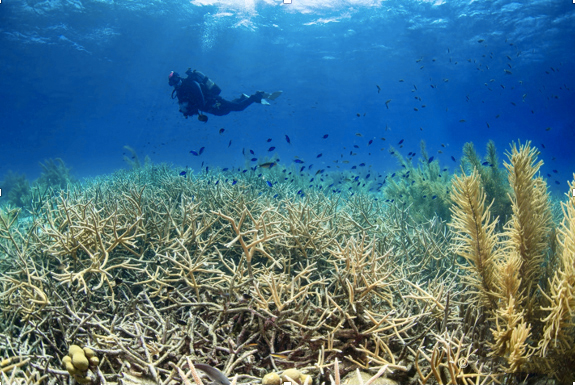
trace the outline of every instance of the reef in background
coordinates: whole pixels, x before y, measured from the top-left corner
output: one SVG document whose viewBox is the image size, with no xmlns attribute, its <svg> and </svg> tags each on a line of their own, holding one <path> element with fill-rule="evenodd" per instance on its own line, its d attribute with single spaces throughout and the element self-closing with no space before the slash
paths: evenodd
<svg viewBox="0 0 575 385">
<path fill-rule="evenodd" d="M 528 145 L 512 148 L 507 166 L 513 213 L 499 235 L 477 169 L 453 179 L 452 231 L 439 217 L 417 221 L 406 204 L 377 199 L 372 192 L 333 193 L 311 190 L 304 194 L 291 183 L 267 184 L 271 176 L 284 173 L 279 167 L 263 171 L 265 179 L 254 173 L 183 173 L 164 165 L 145 165 L 77 184 L 34 203 L 27 220 L 19 220 L 20 209 L 7 207 L 0 209 L 1 286 L 0 345 L 2 381 L 44 384 L 67 383 L 74 367 L 64 370 L 61 360 L 74 363 L 72 344 L 88 348 L 100 359 L 81 379 L 91 384 L 187 384 L 189 361 L 211 365 L 241 383 L 258 382 L 265 374 L 295 368 L 312 376 L 314 383 L 343 383 L 342 377 L 358 370 L 402 384 L 521 382 L 528 374 L 554 377 L 558 384 L 573 376 L 575 285 L 575 199 L 563 202 L 564 215 L 554 244 L 547 234 L 554 234 L 544 181 L 538 177 L 534 150 Z"/>
</svg>

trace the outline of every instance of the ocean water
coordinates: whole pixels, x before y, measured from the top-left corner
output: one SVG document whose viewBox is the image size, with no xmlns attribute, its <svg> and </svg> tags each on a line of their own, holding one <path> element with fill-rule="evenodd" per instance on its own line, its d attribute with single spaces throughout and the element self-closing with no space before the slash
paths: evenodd
<svg viewBox="0 0 575 385">
<path fill-rule="evenodd" d="M 481 156 L 489 139 L 495 141 L 501 162 L 512 141 L 532 141 L 545 163 L 541 170 L 553 195 L 563 197 L 575 169 L 575 119 L 574 115 L 575 5 L 568 1 L 460 1 L 292 0 L 291 4 L 275 1 L 155 1 L 3 0 L 0 6 L 0 180 L 10 169 L 33 182 L 41 174 L 40 162 L 61 157 L 76 178 L 93 177 L 126 168 L 124 145 L 133 148 L 142 160 L 146 155 L 155 163 L 165 162 L 196 172 L 217 168 L 246 169 L 273 160 L 285 168 L 299 158 L 311 173 L 349 170 L 352 176 L 372 177 L 376 194 L 385 175 L 400 168 L 389 146 L 403 155 L 420 157 L 420 141 L 424 141 L 429 154 L 451 173 L 458 170 L 464 142 L 473 142 Z M 242 111 L 219 117 L 210 115 L 207 123 L 182 117 L 167 81 L 171 69 L 183 74 L 187 68 L 200 70 L 221 87 L 223 98 L 232 99 L 243 93 L 284 91 L 270 106 L 254 104 Z M 200 156 L 189 153 L 204 148 Z"/>
</svg>

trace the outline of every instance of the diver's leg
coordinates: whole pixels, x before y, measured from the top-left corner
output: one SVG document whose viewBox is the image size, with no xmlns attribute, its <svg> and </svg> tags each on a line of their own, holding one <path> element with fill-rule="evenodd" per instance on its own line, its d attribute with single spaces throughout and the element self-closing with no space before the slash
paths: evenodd
<svg viewBox="0 0 575 385">
<path fill-rule="evenodd" d="M 259 101 L 257 95 L 253 95 L 244 99 L 235 99 L 231 101 L 228 101 L 220 97 L 216 98 L 216 101 L 207 112 L 217 116 L 221 116 L 226 115 L 233 111 L 242 111 L 254 102 L 258 102 L 262 101 L 260 96 Z"/>
</svg>

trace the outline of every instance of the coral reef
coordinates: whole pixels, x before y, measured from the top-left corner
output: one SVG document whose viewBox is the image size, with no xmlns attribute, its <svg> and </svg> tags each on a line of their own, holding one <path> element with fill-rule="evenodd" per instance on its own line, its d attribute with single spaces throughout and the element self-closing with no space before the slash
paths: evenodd
<svg viewBox="0 0 575 385">
<path fill-rule="evenodd" d="M 506 166 L 511 191 L 512 213 L 500 232 L 478 167 L 453 179 L 453 189 L 445 201 L 453 202 L 450 229 L 437 215 L 418 221 L 419 209 L 397 202 L 390 204 L 361 189 L 352 193 L 312 190 L 303 195 L 291 183 L 268 185 L 253 170 L 232 175 L 220 171 L 182 176 L 170 166 L 149 164 L 87 181 L 70 192 L 64 190 L 36 201 L 32 220 L 20 220 L 20 209 L 0 208 L 0 325 L 1 383 L 62 384 L 72 381 L 70 371 L 62 367 L 61 358 L 68 355 L 73 366 L 76 352 L 69 353 L 71 344 L 87 348 L 99 357 L 99 363 L 83 381 L 93 384 L 145 384 L 260 383 L 267 374 L 299 373 L 299 382 L 318 384 L 366 383 L 443 384 L 516 383 L 530 376 L 550 376 L 556 384 L 573 377 L 575 285 L 575 199 L 563 202 L 564 217 L 555 233 L 544 182 L 539 176 L 535 150 L 528 144 L 511 147 Z M 438 165 L 428 159 L 419 167 L 422 183 Z M 266 173 L 283 173 L 279 165 Z M 557 234 L 557 243 L 548 242 L 550 235 Z"/>
<path fill-rule="evenodd" d="M 445 168 L 442 172 L 439 161 L 429 157 L 423 140 L 420 145 L 420 155 L 418 168 L 414 166 L 412 156 L 406 159 L 396 150 L 390 146 L 390 150 L 398 160 L 402 169 L 396 172 L 397 176 L 387 178 L 388 182 L 384 196 L 390 200 L 402 202 L 407 205 L 411 205 L 410 214 L 418 221 L 428 220 L 437 215 L 444 220 L 449 221 L 451 217 L 450 209 L 451 203 L 449 192 L 451 183 L 451 176 Z"/>
</svg>

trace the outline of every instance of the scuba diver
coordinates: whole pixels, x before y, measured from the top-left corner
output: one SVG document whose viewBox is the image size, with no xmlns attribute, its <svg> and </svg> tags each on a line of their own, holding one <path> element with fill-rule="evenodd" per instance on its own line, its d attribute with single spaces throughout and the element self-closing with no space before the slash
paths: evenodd
<svg viewBox="0 0 575 385">
<path fill-rule="evenodd" d="M 219 96 L 221 89 L 211 80 L 201 72 L 189 68 L 186 72 L 187 77 L 183 80 L 177 72 L 172 71 L 169 75 L 169 85 L 174 87 L 172 94 L 172 99 L 177 97 L 180 109 L 187 120 L 188 116 L 198 115 L 198 121 L 207 122 L 208 118 L 204 112 L 219 116 L 227 115 L 232 111 L 242 111 L 254 102 L 266 105 L 270 105 L 266 99 L 273 100 L 280 96 L 283 91 L 277 91 L 271 94 L 261 91 L 259 91 L 250 96 L 243 94 L 238 98 L 231 101 L 226 100 Z"/>
</svg>

